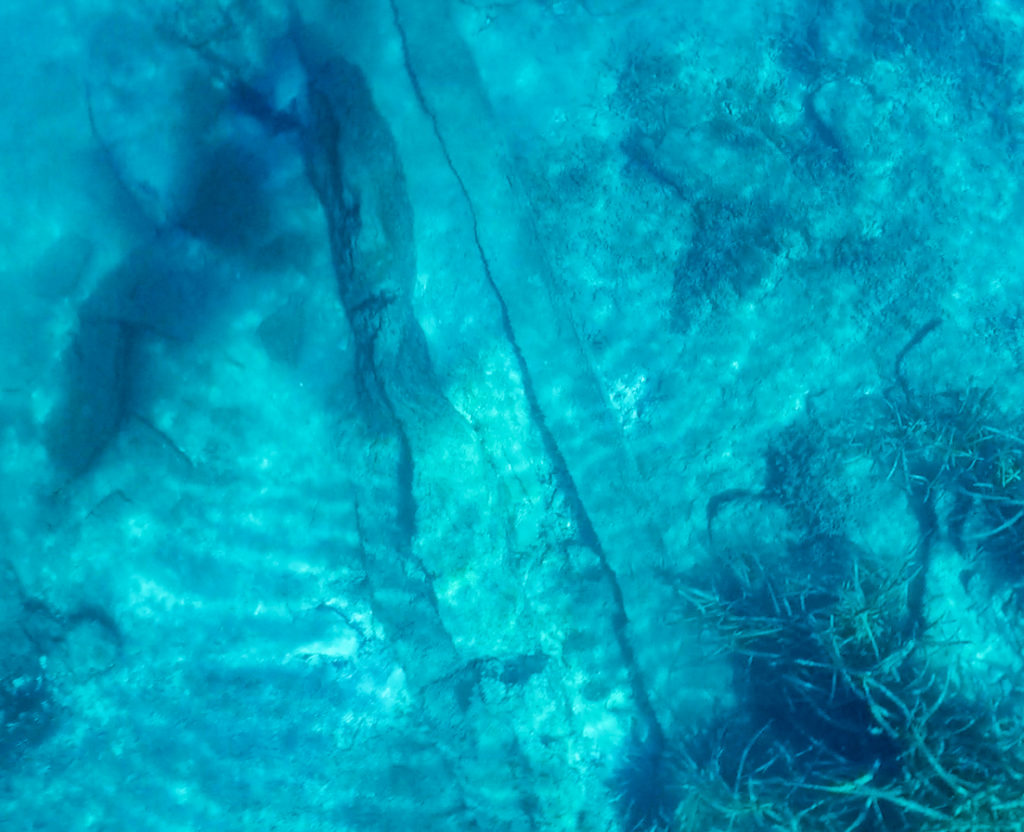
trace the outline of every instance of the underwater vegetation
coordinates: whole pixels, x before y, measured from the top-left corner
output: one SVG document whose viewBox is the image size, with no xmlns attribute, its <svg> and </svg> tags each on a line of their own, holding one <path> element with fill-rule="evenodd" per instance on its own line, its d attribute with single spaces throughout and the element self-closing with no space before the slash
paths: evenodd
<svg viewBox="0 0 1024 832">
<path fill-rule="evenodd" d="M 681 798 L 681 783 L 672 757 L 668 754 L 663 736 L 655 730 L 644 737 L 633 737 L 624 759 L 614 772 L 608 783 L 615 812 L 623 830 L 667 830 L 672 828 L 673 814 Z"/>
<path fill-rule="evenodd" d="M 872 830 L 988 828 L 1022 808 L 1019 799 L 1024 760 L 1017 750 L 1022 733 L 1007 705 L 989 701 L 953 668 L 931 661 L 927 637 L 912 638 L 905 625 L 905 600 L 912 571 L 891 572 L 865 553 L 855 558 L 843 583 L 824 588 L 813 573 L 791 571 L 782 556 L 737 553 L 725 560 L 707 585 L 680 591 L 680 596 L 715 645 L 730 656 L 738 707 L 684 743 L 686 764 L 681 769 L 691 785 L 677 813 L 677 828 Z"/>
<path fill-rule="evenodd" d="M 6 769 L 14 767 L 28 754 L 54 734 L 69 710 L 65 699 L 68 686 L 109 671 L 118 661 L 123 643 L 121 632 L 113 618 L 98 604 L 84 603 L 69 611 L 63 612 L 26 593 L 11 562 L 0 556 L 0 782 Z"/>
<path fill-rule="evenodd" d="M 969 564 L 964 579 L 978 573 L 1019 594 L 1024 574 L 1024 421 L 1007 417 L 994 402 L 993 390 L 969 386 L 957 389 L 919 391 L 909 383 L 902 369 L 903 352 L 896 365 L 896 383 L 876 402 L 877 412 L 861 442 L 890 479 L 897 478 L 905 490 L 925 542 L 943 534 Z M 914 346 L 938 325 L 931 321 L 908 346 Z"/>
<path fill-rule="evenodd" d="M 992 830 L 1017 828 L 1024 815 L 1024 724 L 1019 697 L 988 686 L 949 655 L 949 635 L 940 635 L 927 602 L 933 546 L 945 543 L 962 559 L 961 582 L 984 581 L 986 602 L 1010 600 L 1017 611 L 1024 565 L 1024 446 L 1019 425 L 1001 414 L 989 389 L 935 391 L 909 383 L 903 364 L 939 326 L 937 319 L 923 326 L 898 354 L 890 387 L 830 423 L 808 401 L 807 418 L 782 430 L 766 449 L 764 486 L 759 490 L 733 489 L 711 497 L 706 512 L 713 558 L 698 571 L 671 578 L 681 617 L 700 633 L 708 655 L 725 657 L 732 672 L 732 703 L 722 704 L 716 716 L 689 734 L 655 746 L 635 745 L 612 784 L 623 830 L 824 830 L 828 832 L 928 830 Z M 875 480 L 894 482 L 903 490 L 919 538 L 910 556 L 868 551 L 848 535 L 841 456 L 868 455 Z"/>
<path fill-rule="evenodd" d="M 44 656 L 48 648 L 54 620 L 43 604 L 26 599 L 15 571 L 9 562 L 0 558 L 0 682 L 0 770 L 15 764 L 26 751 L 46 738 L 52 730 L 58 711 L 47 672 Z"/>
</svg>

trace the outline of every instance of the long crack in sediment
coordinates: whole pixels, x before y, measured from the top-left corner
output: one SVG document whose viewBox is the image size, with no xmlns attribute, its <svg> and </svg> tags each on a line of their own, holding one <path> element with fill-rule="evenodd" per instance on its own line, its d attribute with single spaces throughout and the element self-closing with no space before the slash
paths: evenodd
<svg viewBox="0 0 1024 832">
<path fill-rule="evenodd" d="M 615 610 L 611 622 L 637 707 L 646 722 L 647 738 L 659 744 L 663 739 L 663 732 L 643 683 L 636 657 L 626 631 L 628 623 L 622 589 L 616 573 L 610 564 L 565 458 L 551 430 L 539 401 L 530 367 L 517 340 L 506 301 L 495 279 L 481 239 L 478 220 L 472 196 L 453 159 L 440 127 L 438 117 L 429 103 L 413 65 L 407 37 L 395 0 L 389 0 L 394 22 L 400 41 L 405 68 L 418 103 L 431 124 L 433 132 L 446 163 L 467 205 L 471 221 L 472 236 L 486 281 L 498 305 L 503 333 L 513 352 L 520 375 L 531 418 L 541 437 L 543 446 L 552 466 L 557 486 L 565 498 L 577 529 L 580 543 L 594 554 L 612 595 Z"/>
</svg>

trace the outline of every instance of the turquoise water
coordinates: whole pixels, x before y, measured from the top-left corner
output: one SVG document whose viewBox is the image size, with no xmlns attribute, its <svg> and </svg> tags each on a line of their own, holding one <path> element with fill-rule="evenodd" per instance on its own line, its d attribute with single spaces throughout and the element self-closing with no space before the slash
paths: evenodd
<svg viewBox="0 0 1024 832">
<path fill-rule="evenodd" d="M 0 213 L 0 830 L 563 830 L 1004 830 L 1022 827 L 1024 469 L 1021 197 L 1024 16 L 1007 2 L 718 4 L 609 0 L 392 0 L 32 4 L 15 0 L 2 8 Z"/>
</svg>

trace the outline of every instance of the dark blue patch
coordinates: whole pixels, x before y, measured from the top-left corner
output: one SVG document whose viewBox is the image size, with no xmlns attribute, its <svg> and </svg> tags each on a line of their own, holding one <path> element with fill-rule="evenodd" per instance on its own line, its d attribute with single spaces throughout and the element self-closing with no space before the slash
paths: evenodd
<svg viewBox="0 0 1024 832">
<path fill-rule="evenodd" d="M 608 781 L 616 814 L 624 832 L 657 832 L 670 829 L 675 812 L 681 800 L 680 782 L 667 754 L 664 742 L 660 737 L 650 736 L 643 740 L 636 738 L 632 740 L 622 762 Z"/>
</svg>

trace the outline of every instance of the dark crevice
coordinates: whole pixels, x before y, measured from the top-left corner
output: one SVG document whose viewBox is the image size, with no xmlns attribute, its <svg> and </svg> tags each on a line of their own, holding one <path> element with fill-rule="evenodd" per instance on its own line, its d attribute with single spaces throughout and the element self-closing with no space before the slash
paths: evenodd
<svg viewBox="0 0 1024 832">
<path fill-rule="evenodd" d="M 396 474 L 399 493 L 397 526 L 403 553 L 411 552 L 416 530 L 416 504 L 413 492 L 414 466 L 410 440 L 378 370 L 376 343 L 381 331 L 387 324 L 387 314 L 394 300 L 384 292 L 368 293 L 355 268 L 354 245 L 360 228 L 359 201 L 345 186 L 342 178 L 340 153 L 341 127 L 328 95 L 312 81 L 310 88 L 311 121 L 305 145 L 305 154 L 309 180 L 318 196 L 327 224 L 332 261 L 340 298 L 353 334 L 355 346 L 355 376 L 361 399 L 371 422 L 381 422 L 398 443 L 399 457 Z"/>
<path fill-rule="evenodd" d="M 622 658 L 627 670 L 632 694 L 645 725 L 647 741 L 660 748 L 664 743 L 664 734 L 642 680 L 635 654 L 626 632 L 628 624 L 623 593 L 616 574 L 611 566 L 577 488 L 566 460 L 549 426 L 539 401 L 529 365 L 516 338 L 507 304 L 493 274 L 481 238 L 473 199 L 453 160 L 440 128 L 437 116 L 429 104 L 412 63 L 407 38 L 396 3 L 390 0 L 394 24 L 400 40 L 405 68 L 417 101 L 431 124 L 433 132 L 446 163 L 467 205 L 471 220 L 472 236 L 486 281 L 498 305 L 502 330 L 513 352 L 520 375 L 531 418 L 539 433 L 546 453 L 551 463 L 557 486 L 566 500 L 577 530 L 579 542 L 593 553 L 612 594 L 615 610 L 611 622 Z"/>
</svg>

